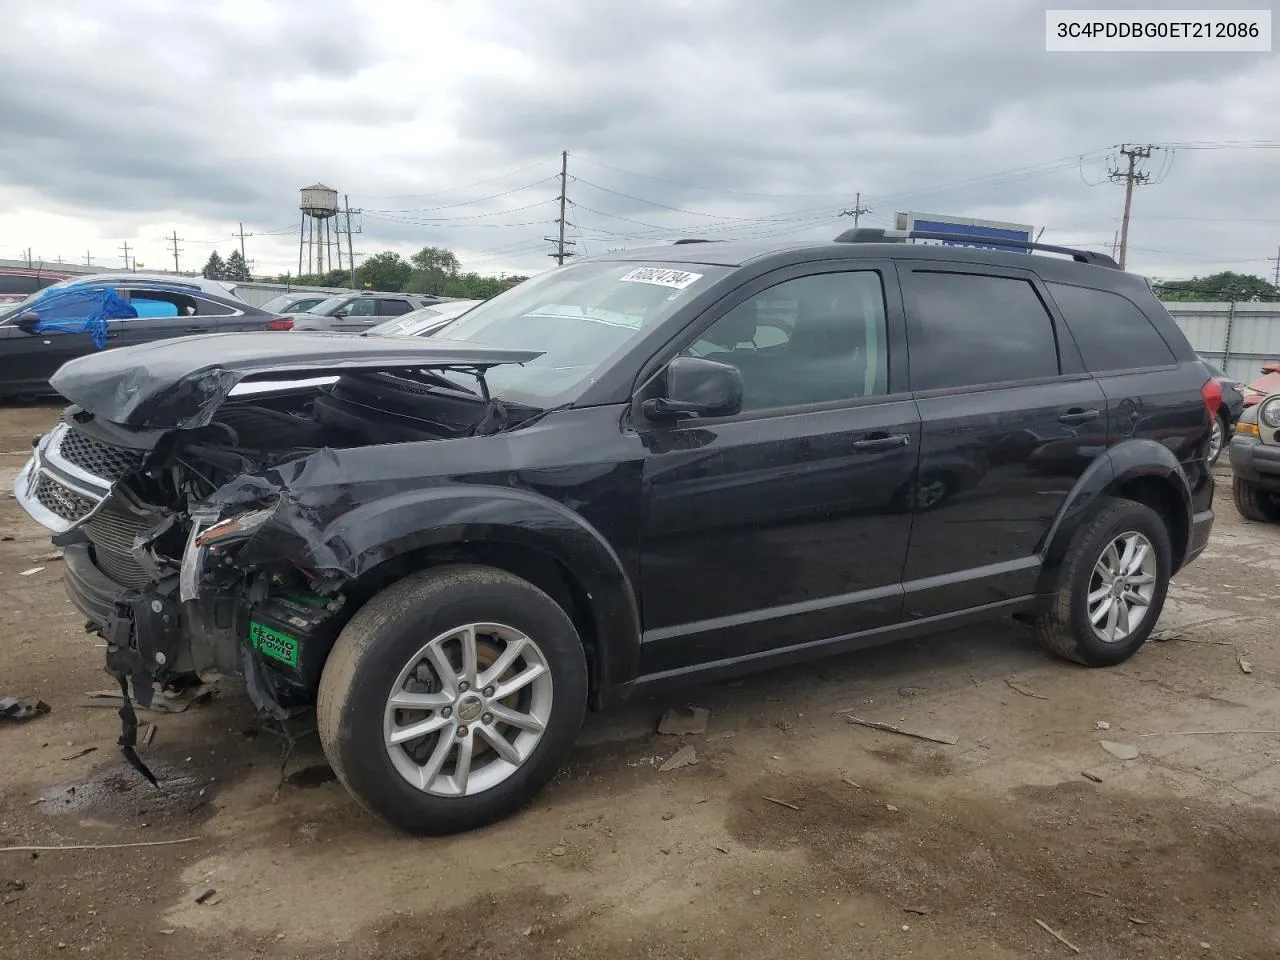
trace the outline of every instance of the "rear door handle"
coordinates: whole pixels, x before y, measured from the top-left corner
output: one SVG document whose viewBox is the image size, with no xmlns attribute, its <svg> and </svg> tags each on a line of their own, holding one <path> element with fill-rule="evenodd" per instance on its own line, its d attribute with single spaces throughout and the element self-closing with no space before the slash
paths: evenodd
<svg viewBox="0 0 1280 960">
<path fill-rule="evenodd" d="M 910 442 L 910 435 L 905 434 L 872 437 L 855 441 L 851 445 L 852 449 L 859 452 L 871 452 L 888 450 L 908 446 Z"/>
<path fill-rule="evenodd" d="M 1065 425 L 1072 425 L 1085 423 L 1098 418 L 1101 414 L 1100 410 L 1096 409 L 1090 409 L 1086 410 L 1074 409 L 1062 415 L 1058 418 L 1059 422 Z"/>
</svg>

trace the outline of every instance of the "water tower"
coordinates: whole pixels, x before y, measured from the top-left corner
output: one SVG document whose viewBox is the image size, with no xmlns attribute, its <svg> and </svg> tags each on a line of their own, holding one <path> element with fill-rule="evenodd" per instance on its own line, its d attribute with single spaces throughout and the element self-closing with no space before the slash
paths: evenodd
<svg viewBox="0 0 1280 960">
<path fill-rule="evenodd" d="M 298 274 L 302 275 L 305 262 L 308 274 L 323 274 L 334 268 L 333 251 L 337 250 L 337 269 L 342 270 L 341 243 L 337 226 L 330 228 L 330 222 L 339 212 L 336 189 L 317 183 L 301 189 L 300 194 L 301 224 Z"/>
</svg>

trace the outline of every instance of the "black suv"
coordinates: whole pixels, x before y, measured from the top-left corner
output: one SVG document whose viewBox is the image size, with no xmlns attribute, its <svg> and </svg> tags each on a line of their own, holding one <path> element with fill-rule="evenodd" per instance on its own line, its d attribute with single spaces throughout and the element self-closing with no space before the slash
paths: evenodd
<svg viewBox="0 0 1280 960">
<path fill-rule="evenodd" d="M 53 381 L 71 405 L 16 481 L 16 495 L 32 516 L 57 532 L 72 601 L 107 642 L 107 668 L 144 703 L 154 686 L 216 672 L 242 676 L 255 703 L 281 718 L 315 705 L 324 750 L 342 781 L 367 808 L 404 829 L 435 833 L 468 829 L 509 815 L 553 776 L 591 706 L 598 709 L 667 683 L 716 678 L 944 629 L 980 618 L 1021 614 L 1049 650 L 1090 667 L 1120 663 L 1140 648 L 1160 613 L 1170 577 L 1203 550 L 1212 525 L 1212 480 L 1205 459 L 1218 388 L 1147 284 L 1098 254 L 1031 245 L 1013 252 L 900 242 L 908 236 L 859 230 L 833 243 L 777 248 L 707 241 L 622 252 L 550 270 L 477 307 L 451 325 L 448 339 L 357 338 L 335 334 L 215 334 L 112 351 L 67 363 Z M 257 378 L 300 384 L 237 397 L 237 384 Z M 139 767 L 126 714 L 125 755 Z"/>
</svg>

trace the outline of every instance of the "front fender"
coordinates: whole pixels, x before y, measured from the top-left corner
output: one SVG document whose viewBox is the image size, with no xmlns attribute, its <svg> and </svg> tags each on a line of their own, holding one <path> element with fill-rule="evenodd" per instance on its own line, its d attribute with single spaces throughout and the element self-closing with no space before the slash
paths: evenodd
<svg viewBox="0 0 1280 960">
<path fill-rule="evenodd" d="M 640 622 L 634 591 L 619 556 L 605 539 L 587 520 L 555 501 L 518 488 L 459 485 L 403 492 L 358 506 L 332 521 L 307 543 L 306 566 L 336 573 L 353 580 L 387 560 L 417 550 L 478 542 L 503 543 L 531 548 L 562 564 L 584 590 L 590 602 L 600 660 L 602 689 L 633 681 L 639 670 Z"/>
<path fill-rule="evenodd" d="M 1115 495 L 1116 491 L 1132 480 L 1149 477 L 1167 485 L 1186 514 L 1188 529 L 1193 511 L 1191 488 L 1185 471 L 1175 456 L 1167 447 L 1153 440 L 1136 438 L 1116 444 L 1095 459 L 1080 477 L 1068 495 L 1040 545 L 1042 563 L 1037 590 L 1041 594 L 1052 592 L 1056 585 L 1062 564 L 1072 539 L 1103 499 Z"/>
</svg>

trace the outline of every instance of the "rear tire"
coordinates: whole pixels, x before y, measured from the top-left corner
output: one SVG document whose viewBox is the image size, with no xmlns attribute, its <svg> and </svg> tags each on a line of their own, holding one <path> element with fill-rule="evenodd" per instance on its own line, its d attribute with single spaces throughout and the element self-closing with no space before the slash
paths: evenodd
<svg viewBox="0 0 1280 960">
<path fill-rule="evenodd" d="M 1207 462 L 1210 467 L 1214 466 L 1218 461 L 1230 435 L 1230 430 L 1226 415 L 1220 412 L 1215 416 L 1208 448 Z"/>
<path fill-rule="evenodd" d="M 1233 500 L 1238 511 L 1242 517 L 1251 521 L 1274 523 L 1280 522 L 1280 499 L 1274 494 L 1259 487 L 1255 484 L 1236 475 L 1233 477 L 1232 488 Z"/>
<path fill-rule="evenodd" d="M 439 835 L 461 832 L 502 820 L 527 803 L 554 775 L 582 727 L 589 679 L 583 647 L 572 622 L 559 605 L 530 583 L 497 568 L 458 565 L 430 569 L 398 581 L 366 602 L 342 631 L 324 668 L 317 700 L 318 729 L 325 754 L 340 780 L 364 807 L 397 828 L 414 833 Z"/>
<path fill-rule="evenodd" d="M 1107 500 L 1092 520 L 1076 533 L 1061 567 L 1057 589 L 1045 608 L 1036 614 L 1033 622 L 1037 641 L 1048 650 L 1068 660 L 1094 667 L 1120 664 L 1141 648 L 1160 616 L 1172 569 L 1170 538 L 1164 520 L 1152 509 L 1135 501 L 1113 498 Z M 1108 571 L 1118 571 L 1120 576 L 1109 576 Z"/>
</svg>

